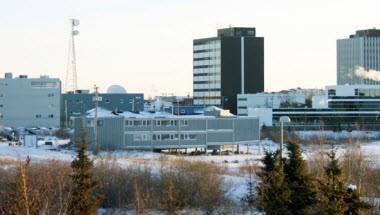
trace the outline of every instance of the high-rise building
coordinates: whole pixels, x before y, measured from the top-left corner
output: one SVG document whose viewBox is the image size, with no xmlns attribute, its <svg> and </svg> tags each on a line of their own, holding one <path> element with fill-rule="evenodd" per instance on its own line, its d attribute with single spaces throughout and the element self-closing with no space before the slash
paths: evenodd
<svg viewBox="0 0 380 215">
<path fill-rule="evenodd" d="M 0 125 L 10 127 L 60 127 L 60 108 L 61 86 L 61 81 L 56 78 L 50 78 L 47 76 L 42 76 L 39 78 L 29 78 L 25 75 L 21 75 L 14 79 L 12 73 L 6 73 L 4 78 L 0 78 Z"/>
<path fill-rule="evenodd" d="M 251 93 L 255 93 L 264 91 L 264 37 L 256 37 L 256 32 L 255 28 L 245 28 L 235 27 L 233 28 L 219 29 L 216 37 L 197 39 L 193 40 L 193 87 L 194 105 L 202 105 L 206 106 L 213 105 L 225 108 L 236 114 L 237 110 L 237 94 Z"/>
<path fill-rule="evenodd" d="M 369 29 L 363 30 L 356 31 L 356 33 L 345 39 L 337 39 L 337 85 L 351 84 L 349 85 L 358 84 L 366 84 L 364 85 L 380 84 L 380 30 L 376 29 Z"/>
</svg>

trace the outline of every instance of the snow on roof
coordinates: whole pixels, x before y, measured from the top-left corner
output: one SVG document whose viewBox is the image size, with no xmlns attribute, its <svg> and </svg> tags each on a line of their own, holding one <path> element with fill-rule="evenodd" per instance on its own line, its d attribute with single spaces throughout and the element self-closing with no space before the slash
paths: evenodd
<svg viewBox="0 0 380 215">
<path fill-rule="evenodd" d="M 115 114 L 115 113 L 109 110 L 101 108 L 98 108 L 98 117 L 100 118 L 113 117 L 136 118 L 147 118 L 145 119 L 152 118 L 217 118 L 217 116 L 213 115 L 195 114 L 197 115 L 173 115 L 172 113 L 164 112 L 142 112 L 136 113 L 127 111 Z M 86 112 L 88 118 L 96 117 L 95 116 L 95 108 L 90 110 Z M 214 106 L 208 107 L 209 108 L 209 110 L 226 111 L 224 110 L 219 108 Z M 232 114 L 225 114 L 221 116 L 225 116 L 234 117 L 236 116 Z"/>
<path fill-rule="evenodd" d="M 112 111 L 106 109 L 100 108 L 98 108 L 97 112 L 97 116 L 100 117 L 117 117 L 117 115 L 113 114 Z M 86 116 L 89 117 L 95 117 L 95 109 L 91 109 L 86 112 Z"/>
<path fill-rule="evenodd" d="M 215 106 L 209 106 L 203 109 L 206 111 L 223 111 L 223 109 Z"/>
</svg>

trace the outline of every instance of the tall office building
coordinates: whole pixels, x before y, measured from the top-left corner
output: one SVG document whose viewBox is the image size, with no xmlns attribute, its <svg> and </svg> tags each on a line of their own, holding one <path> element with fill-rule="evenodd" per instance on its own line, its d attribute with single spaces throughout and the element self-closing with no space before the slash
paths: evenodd
<svg viewBox="0 0 380 215">
<path fill-rule="evenodd" d="M 362 30 L 356 31 L 356 33 L 345 39 L 337 39 L 337 85 L 351 84 L 349 85 L 358 84 L 363 84 L 367 85 L 380 84 L 380 30 L 374 29 L 370 29 L 366 30 Z"/>
<path fill-rule="evenodd" d="M 193 88 L 194 104 L 207 106 L 212 105 L 219 106 L 229 110 L 236 115 L 237 109 L 237 94 L 251 93 L 255 93 L 264 91 L 264 37 L 256 37 L 256 32 L 255 28 L 233 28 L 219 29 L 216 37 L 197 39 L 193 40 Z"/>
</svg>

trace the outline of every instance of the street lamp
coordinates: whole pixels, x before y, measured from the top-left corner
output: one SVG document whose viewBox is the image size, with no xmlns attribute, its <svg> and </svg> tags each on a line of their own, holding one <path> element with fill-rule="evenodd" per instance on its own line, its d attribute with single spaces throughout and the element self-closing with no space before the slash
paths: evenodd
<svg viewBox="0 0 380 215">
<path fill-rule="evenodd" d="M 280 147 L 281 157 L 281 161 L 282 163 L 283 153 L 283 124 L 286 123 L 290 123 L 291 121 L 289 117 L 287 116 L 281 116 L 279 120 L 281 124 L 281 142 Z"/>
</svg>

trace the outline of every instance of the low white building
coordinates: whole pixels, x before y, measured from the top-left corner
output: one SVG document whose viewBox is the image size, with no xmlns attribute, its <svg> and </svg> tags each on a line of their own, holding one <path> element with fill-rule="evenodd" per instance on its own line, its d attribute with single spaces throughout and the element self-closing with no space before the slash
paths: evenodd
<svg viewBox="0 0 380 215">
<path fill-rule="evenodd" d="M 60 107 L 61 83 L 59 79 L 42 76 L 39 78 L 29 78 L 25 75 L 21 75 L 17 78 L 13 78 L 12 73 L 6 73 L 4 78 L 0 79 L 0 124 L 9 127 L 59 127 L 60 123 Z"/>
<path fill-rule="evenodd" d="M 305 106 L 306 98 L 304 92 L 297 90 L 289 90 L 291 91 L 286 91 L 271 93 L 267 93 L 245 94 L 238 94 L 237 99 L 237 110 L 238 108 L 237 114 L 241 116 L 245 116 L 249 115 L 248 113 L 248 109 L 253 108 L 253 109 L 258 108 L 276 108 L 292 106 L 298 106 L 302 107 Z"/>
</svg>

